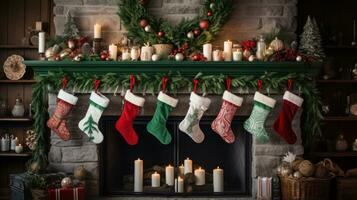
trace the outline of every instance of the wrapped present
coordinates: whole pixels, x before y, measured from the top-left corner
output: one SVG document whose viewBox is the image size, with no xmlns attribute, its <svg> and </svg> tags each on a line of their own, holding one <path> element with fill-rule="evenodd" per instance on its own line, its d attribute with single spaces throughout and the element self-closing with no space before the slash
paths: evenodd
<svg viewBox="0 0 357 200">
<path fill-rule="evenodd" d="M 85 191 L 84 187 L 78 187 L 74 188 L 65 188 L 53 189 L 49 189 L 48 192 L 49 200 L 84 200 L 85 198 Z"/>
<path fill-rule="evenodd" d="M 258 177 L 257 190 L 257 199 L 260 200 L 271 200 L 272 198 L 272 178 L 270 177 Z"/>
</svg>

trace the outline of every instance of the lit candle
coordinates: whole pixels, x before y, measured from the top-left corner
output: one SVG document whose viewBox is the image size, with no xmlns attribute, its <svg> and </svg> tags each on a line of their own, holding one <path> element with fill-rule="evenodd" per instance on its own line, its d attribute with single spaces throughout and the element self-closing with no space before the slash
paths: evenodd
<svg viewBox="0 0 357 200">
<path fill-rule="evenodd" d="M 184 159 L 184 174 L 191 173 L 192 173 L 192 159 L 191 161 L 188 157 L 185 161 Z"/>
<path fill-rule="evenodd" d="M 180 177 L 178 177 L 177 182 L 177 188 L 176 192 L 179 193 L 183 193 L 184 191 L 184 180 Z"/>
<path fill-rule="evenodd" d="M 195 184 L 198 185 L 205 185 L 205 170 L 200 167 L 200 168 L 195 170 L 194 173 L 196 179 L 194 180 L 196 180 Z"/>
<path fill-rule="evenodd" d="M 204 57 L 208 60 L 206 61 L 211 61 L 212 59 L 212 44 L 208 43 L 206 44 L 204 44 L 203 47 L 203 53 Z"/>
<path fill-rule="evenodd" d="M 178 175 L 180 176 L 184 175 L 184 166 L 182 163 L 181 166 L 178 167 Z"/>
<path fill-rule="evenodd" d="M 214 50 L 213 53 L 213 61 L 221 61 L 222 59 L 222 54 L 221 50 Z"/>
<path fill-rule="evenodd" d="M 18 153 L 18 154 L 23 152 L 23 146 L 20 144 L 15 147 L 15 152 Z"/>
<path fill-rule="evenodd" d="M 152 178 L 152 185 L 151 183 L 152 187 L 160 187 L 160 173 L 159 175 L 156 171 L 153 175 L 152 173 L 151 180 Z"/>
<path fill-rule="evenodd" d="M 101 38 L 101 25 L 96 23 L 94 26 L 94 38 Z"/>
<path fill-rule="evenodd" d="M 134 192 L 143 192 L 143 161 L 142 159 L 141 161 L 139 157 L 138 159 L 134 161 Z"/>
<path fill-rule="evenodd" d="M 45 32 L 39 32 L 39 41 L 38 45 L 39 43 L 38 49 L 38 53 L 45 53 Z"/>
<path fill-rule="evenodd" d="M 35 30 L 38 31 L 42 31 L 42 22 L 40 21 L 36 21 L 35 24 Z"/>
<path fill-rule="evenodd" d="M 117 46 L 113 44 L 112 43 L 109 47 L 109 57 L 114 60 L 116 61 L 117 59 Z"/>
<path fill-rule="evenodd" d="M 213 184 L 214 192 L 223 192 L 224 188 L 224 182 L 223 169 L 220 169 L 218 166 L 217 168 L 213 170 Z"/>
<path fill-rule="evenodd" d="M 165 169 L 165 174 L 166 184 L 170 186 L 173 186 L 174 184 L 174 167 L 170 165 L 168 165 Z"/>
<path fill-rule="evenodd" d="M 232 48 L 233 44 L 232 42 L 228 40 L 229 41 L 225 41 L 224 44 L 224 60 L 227 61 L 232 61 Z"/>
<path fill-rule="evenodd" d="M 243 52 L 240 50 L 236 50 L 238 51 L 234 51 L 233 54 L 233 61 L 241 61 L 243 57 Z"/>
</svg>

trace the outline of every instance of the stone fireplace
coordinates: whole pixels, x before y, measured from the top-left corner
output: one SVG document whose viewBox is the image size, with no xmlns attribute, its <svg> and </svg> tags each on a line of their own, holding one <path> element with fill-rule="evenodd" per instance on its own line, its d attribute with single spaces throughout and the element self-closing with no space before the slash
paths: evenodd
<svg viewBox="0 0 357 200">
<path fill-rule="evenodd" d="M 100 145 L 96 145 L 88 141 L 87 136 L 82 133 L 78 128 L 78 123 L 87 111 L 89 94 L 77 94 L 79 100 L 70 117 L 69 125 L 72 132 L 72 140 L 66 142 L 59 139 L 56 134 L 51 133 L 51 146 L 49 154 L 49 169 L 71 173 L 76 166 L 82 165 L 88 170 L 89 174 L 87 180 L 88 195 L 98 196 L 104 194 L 116 195 L 121 194 L 130 195 L 130 193 L 125 193 L 115 192 L 115 188 L 103 187 L 104 182 L 111 183 L 103 177 L 110 175 L 107 170 L 102 171 L 109 168 L 104 161 L 109 153 L 111 158 L 116 159 L 120 159 L 120 151 L 108 152 L 102 150 L 107 149 L 105 145 L 111 145 L 105 141 Z M 298 134 L 298 142 L 294 145 L 289 145 L 278 136 L 276 132 L 272 129 L 272 124 L 277 117 L 281 107 L 282 99 L 282 95 L 272 95 L 272 97 L 278 100 L 275 107 L 269 116 L 265 126 L 270 138 L 270 142 L 266 144 L 260 144 L 253 138 L 250 145 L 239 144 L 238 148 L 249 148 L 243 150 L 247 151 L 246 163 L 242 172 L 246 178 L 247 187 L 248 191 L 240 193 L 237 191 L 230 196 L 237 198 L 240 194 L 244 194 L 242 199 L 248 199 L 253 198 L 256 194 L 255 181 L 257 176 L 272 176 L 275 167 L 279 164 L 282 155 L 289 151 L 293 152 L 299 155 L 303 154 L 303 148 L 301 144 L 300 117 L 302 112 L 297 113 L 295 120 L 293 122 L 293 130 Z M 104 93 L 111 101 L 107 109 L 104 113 L 101 123 L 101 128 L 104 133 L 104 137 L 108 137 L 107 139 L 114 140 L 114 137 L 119 136 L 116 131 L 112 136 L 108 131 L 111 126 L 104 128 L 117 119 L 120 114 L 123 98 L 119 94 L 115 96 L 111 93 Z M 244 99 L 243 106 L 237 111 L 235 119 L 236 123 L 235 132 L 239 132 L 241 137 L 245 136 L 245 141 L 249 143 L 250 139 L 250 134 L 246 132 L 239 126 L 240 120 L 248 117 L 252 109 L 253 97 L 252 93 L 243 94 Z M 174 128 L 175 119 L 179 119 L 186 114 L 189 103 L 189 95 L 181 93 L 177 96 L 180 100 L 177 108 L 175 108 L 171 116 L 168 126 Z M 217 115 L 221 102 L 221 97 L 216 95 L 207 95 L 212 101 L 211 106 L 204 116 L 204 120 L 200 123 L 203 127 L 213 119 Z M 147 94 L 144 108 L 137 121 L 139 125 L 143 123 L 153 115 L 156 103 L 156 97 Z M 191 152 L 184 152 L 176 158 L 177 155 L 173 153 L 161 159 L 170 159 L 180 161 Z M 56 94 L 51 93 L 49 96 L 49 110 L 50 114 L 54 110 L 56 103 Z M 209 130 L 205 130 L 206 135 L 212 134 Z M 116 138 L 115 143 L 120 143 L 120 139 Z M 203 155 L 205 150 L 203 147 L 201 152 Z M 139 132 L 139 137 L 143 134 Z M 141 136 L 144 140 L 146 136 Z M 164 195 L 165 198 L 170 195 Z M 163 149 L 167 148 L 162 145 Z M 241 159 L 238 156 L 237 160 Z M 115 174 L 113 177 L 116 180 Z M 243 164 L 238 161 L 237 163 Z M 116 189 L 120 188 L 119 185 Z"/>
</svg>

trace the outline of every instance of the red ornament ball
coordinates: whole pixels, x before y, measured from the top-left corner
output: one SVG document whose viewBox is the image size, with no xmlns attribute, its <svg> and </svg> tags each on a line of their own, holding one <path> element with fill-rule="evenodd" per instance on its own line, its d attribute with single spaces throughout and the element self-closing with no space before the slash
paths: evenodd
<svg viewBox="0 0 357 200">
<path fill-rule="evenodd" d="M 209 24 L 208 20 L 201 20 L 199 24 L 200 28 L 204 30 L 208 29 L 209 28 Z"/>
<path fill-rule="evenodd" d="M 157 34 L 158 36 L 162 38 L 163 37 L 165 36 L 165 32 L 163 31 L 159 31 Z"/>
<path fill-rule="evenodd" d="M 201 33 L 202 32 L 198 29 L 195 29 L 193 32 L 195 37 L 198 37 Z"/>
<path fill-rule="evenodd" d="M 102 61 L 106 61 L 109 56 L 107 52 L 105 51 L 103 51 L 102 53 L 101 51 L 100 58 Z"/>
<path fill-rule="evenodd" d="M 148 24 L 148 21 L 146 19 L 142 19 L 141 21 L 140 19 L 140 26 L 141 28 L 145 28 Z"/>
<path fill-rule="evenodd" d="M 207 14 L 208 17 L 211 17 L 213 15 L 212 11 L 208 11 Z"/>
<path fill-rule="evenodd" d="M 185 42 L 182 47 L 184 48 L 182 49 L 188 49 L 189 48 L 189 44 L 186 42 Z"/>
</svg>

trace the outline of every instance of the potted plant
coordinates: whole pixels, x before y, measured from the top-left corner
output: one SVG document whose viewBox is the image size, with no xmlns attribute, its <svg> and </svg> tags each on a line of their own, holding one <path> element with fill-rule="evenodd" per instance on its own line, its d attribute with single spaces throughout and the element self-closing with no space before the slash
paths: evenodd
<svg viewBox="0 0 357 200">
<path fill-rule="evenodd" d="M 26 185 L 26 187 L 30 189 L 32 197 L 33 200 L 46 200 L 48 196 L 47 191 L 48 185 L 44 176 L 36 174 L 28 174 L 25 179 Z"/>
</svg>

